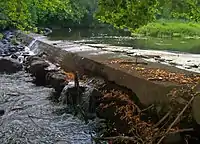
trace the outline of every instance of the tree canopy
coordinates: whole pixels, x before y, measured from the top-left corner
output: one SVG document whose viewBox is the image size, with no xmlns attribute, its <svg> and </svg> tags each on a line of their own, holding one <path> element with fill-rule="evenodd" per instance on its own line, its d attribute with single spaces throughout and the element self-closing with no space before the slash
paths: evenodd
<svg viewBox="0 0 200 144">
<path fill-rule="evenodd" d="M 0 0 L 0 29 L 7 27 L 12 27 L 20 29 L 31 29 L 43 24 L 49 25 L 47 24 L 57 21 L 62 21 L 58 24 L 64 24 L 67 22 L 79 22 L 88 14 L 92 15 L 96 10 L 95 17 L 103 23 L 107 23 L 113 25 L 118 28 L 127 28 L 133 30 L 137 28 L 147 24 L 159 18 L 171 19 L 173 18 L 177 19 L 190 20 L 197 22 L 199 22 L 200 18 L 200 0 L 98 0 L 98 7 L 97 4 L 97 0 Z"/>
<path fill-rule="evenodd" d="M 96 12 L 96 17 L 103 22 L 111 24 L 119 28 L 128 28 L 131 30 L 147 24 L 157 19 L 158 18 L 174 18 L 179 19 L 190 20 L 198 22 L 200 19 L 200 0 L 99 0 L 97 14 Z"/>
<path fill-rule="evenodd" d="M 53 20 L 51 19 L 57 20 L 61 20 L 66 21 L 64 20 L 79 21 L 86 14 L 87 14 L 89 9 L 91 9 L 91 5 L 90 4 L 95 0 L 88 0 L 90 1 L 84 0 L 33 0 L 1 0 L 0 3 L 0 28 L 10 27 L 14 27 L 20 29 L 30 29 L 39 25 L 39 24 L 48 23 L 46 22 Z"/>
</svg>

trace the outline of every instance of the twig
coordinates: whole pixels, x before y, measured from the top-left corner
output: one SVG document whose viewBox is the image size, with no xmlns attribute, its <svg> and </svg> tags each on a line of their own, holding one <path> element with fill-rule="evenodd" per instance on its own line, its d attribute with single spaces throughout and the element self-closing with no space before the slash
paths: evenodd
<svg viewBox="0 0 200 144">
<path fill-rule="evenodd" d="M 158 127 L 167 117 L 171 114 L 172 110 L 171 110 L 167 113 L 166 113 L 164 117 L 161 117 L 163 118 L 159 120 L 154 126 L 154 128 Z"/>
<path fill-rule="evenodd" d="M 176 118 L 171 124 L 168 128 L 166 132 L 165 131 L 165 135 L 162 136 L 160 140 L 159 140 L 157 144 L 160 144 L 168 133 L 169 133 L 170 130 L 173 126 L 179 119 L 188 107 L 192 102 L 193 101 L 195 96 L 193 95 L 189 102 L 188 102 L 186 106 L 185 104 L 185 106 L 181 112 L 180 112 Z"/>
<path fill-rule="evenodd" d="M 141 109 L 134 103 L 135 108 L 137 109 L 138 113 L 141 113 Z"/>
<path fill-rule="evenodd" d="M 140 111 L 143 112 L 144 112 L 150 109 L 155 105 L 153 104 L 148 107 Z"/>
<path fill-rule="evenodd" d="M 181 129 L 174 132 L 170 132 L 169 134 L 181 133 L 186 132 L 193 132 L 195 130 L 193 128 L 190 128 L 186 129 Z"/>
</svg>

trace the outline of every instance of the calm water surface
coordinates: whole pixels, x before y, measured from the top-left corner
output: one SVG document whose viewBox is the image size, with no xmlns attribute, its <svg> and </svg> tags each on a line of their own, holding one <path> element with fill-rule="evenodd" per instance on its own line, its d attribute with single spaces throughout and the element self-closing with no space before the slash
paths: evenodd
<svg viewBox="0 0 200 144">
<path fill-rule="evenodd" d="M 68 40 L 75 41 L 80 43 L 95 44 L 108 44 L 116 46 L 126 46 L 133 47 L 133 49 L 144 49 L 157 50 L 161 50 L 176 51 L 193 53 L 200 54 L 200 39 L 189 38 L 172 38 L 174 39 L 166 38 L 147 38 L 141 37 L 139 38 L 133 37 L 132 38 L 130 32 L 120 31 L 110 28 L 86 29 L 70 29 L 66 28 L 68 29 L 54 29 L 52 34 L 49 37 L 50 40 Z"/>
</svg>

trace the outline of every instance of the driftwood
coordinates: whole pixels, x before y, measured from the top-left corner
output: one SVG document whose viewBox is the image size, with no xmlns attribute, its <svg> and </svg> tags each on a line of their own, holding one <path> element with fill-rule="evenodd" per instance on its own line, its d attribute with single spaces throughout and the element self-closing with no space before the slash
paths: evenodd
<svg viewBox="0 0 200 144">
<path fill-rule="evenodd" d="M 180 118 L 183 114 L 185 111 L 189 106 L 192 102 L 194 100 L 195 96 L 193 95 L 189 102 L 187 103 L 183 109 L 178 115 L 175 119 L 170 125 L 163 136 L 161 137 L 157 144 L 163 143 L 162 142 L 163 140 L 169 132 L 170 130 L 174 125 Z"/>
</svg>

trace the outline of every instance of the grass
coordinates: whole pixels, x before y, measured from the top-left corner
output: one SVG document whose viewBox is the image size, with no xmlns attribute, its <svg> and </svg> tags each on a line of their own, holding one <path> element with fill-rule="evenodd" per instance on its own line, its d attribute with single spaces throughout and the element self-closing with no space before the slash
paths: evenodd
<svg viewBox="0 0 200 144">
<path fill-rule="evenodd" d="M 191 22 L 176 20 L 158 20 L 158 21 L 151 23 L 150 23 L 135 30 L 135 33 L 138 34 L 145 36 L 156 37 L 192 37 L 200 37 L 200 23 Z"/>
</svg>

